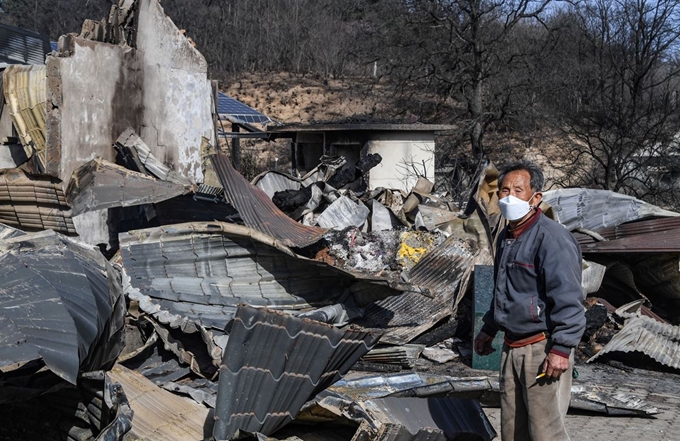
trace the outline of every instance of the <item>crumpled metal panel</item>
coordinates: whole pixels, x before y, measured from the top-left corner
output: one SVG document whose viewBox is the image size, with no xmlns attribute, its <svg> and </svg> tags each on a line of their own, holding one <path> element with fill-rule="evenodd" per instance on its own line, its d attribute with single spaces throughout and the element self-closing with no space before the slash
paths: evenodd
<svg viewBox="0 0 680 441">
<path fill-rule="evenodd" d="M 271 199 L 276 192 L 288 190 L 298 190 L 303 187 L 301 181 L 283 173 L 275 171 L 268 171 L 256 177 L 252 182 L 254 185 L 260 189 Z"/>
<path fill-rule="evenodd" d="M 478 401 L 450 397 L 442 398 L 399 398 L 389 397 L 359 403 L 377 428 L 375 439 L 382 441 L 423 440 L 449 441 L 474 439 L 488 441 L 496 437 L 496 433 Z"/>
<path fill-rule="evenodd" d="M 184 332 L 195 332 L 202 326 L 221 333 L 227 323 L 233 316 L 239 303 L 283 309 L 296 309 L 333 304 L 351 283 L 351 278 L 324 263 L 299 258 L 281 243 L 247 227 L 217 222 L 191 223 L 134 231 L 119 235 L 124 270 L 129 279 L 129 289 L 125 293 L 141 301 L 141 307 L 163 323 L 182 328 Z"/>
<path fill-rule="evenodd" d="M 27 231 L 39 231 L 50 229 L 63 234 L 72 235 L 77 235 L 72 219 L 72 214 L 61 187 L 61 181 L 53 177 L 38 175 L 31 175 L 20 169 L 8 169 L 0 171 L 0 222 Z"/>
<path fill-rule="evenodd" d="M 135 167 L 131 167 L 140 172 L 146 171 L 160 180 L 170 182 L 187 187 L 192 185 L 191 181 L 165 165 L 152 154 L 150 149 L 136 132 L 132 128 L 128 127 L 119 137 L 116 141 L 116 148 L 123 152 L 126 156 L 130 155 L 130 160 L 134 162 Z"/>
<path fill-rule="evenodd" d="M 220 372 L 214 434 L 216 440 L 230 440 L 238 431 L 257 432 L 269 435 L 292 421 L 304 403 L 310 398 L 336 381 L 350 369 L 359 358 L 365 354 L 377 343 L 380 336 L 350 328 L 341 330 L 322 323 L 297 318 L 276 312 L 242 305 L 239 309 L 231 330 Z"/>
<path fill-rule="evenodd" d="M 21 236 L 0 242 L 0 264 L 3 268 L 0 279 L 0 369 L 5 371 L 17 369 L 32 361 L 40 360 L 56 375 L 75 385 L 79 372 L 110 368 L 123 347 L 123 334 L 125 307 L 122 291 L 110 265 L 96 249 L 88 247 L 51 231 Z"/>
<path fill-rule="evenodd" d="M 317 242 L 323 235 L 325 230 L 314 227 L 301 225 L 293 220 L 276 207 L 267 194 L 250 183 L 234 169 L 226 156 L 217 154 L 210 157 L 220 181 L 225 190 L 225 200 L 237 209 L 245 224 L 259 231 L 280 241 L 287 246 L 303 248 Z"/>
<path fill-rule="evenodd" d="M 190 192 L 191 186 L 155 179 L 142 173 L 135 172 L 105 160 L 97 158 L 92 160 L 75 170 L 66 192 L 67 199 L 72 208 L 74 215 L 92 211 L 115 207 L 125 207 L 163 201 Z"/>
<path fill-rule="evenodd" d="M 403 344 L 407 343 L 448 315 L 452 314 L 455 307 L 456 294 L 461 286 L 466 285 L 472 271 L 475 251 L 468 242 L 463 241 L 451 235 L 445 242 L 422 258 L 409 273 L 409 283 L 429 290 L 431 297 L 411 291 L 375 302 L 367 307 L 364 317 L 355 321 L 356 324 L 369 329 L 379 329 L 385 332 L 382 338 L 382 343 Z"/>
<path fill-rule="evenodd" d="M 355 202 L 346 196 L 341 196 L 325 209 L 317 219 L 318 225 L 324 228 L 340 230 L 350 227 L 360 227 L 364 224 L 370 213 L 369 209 L 362 202 Z"/>
<path fill-rule="evenodd" d="M 680 327 L 660 322 L 652 318 L 644 316 L 632 316 L 627 319 L 623 328 L 596 354 L 587 361 L 590 362 L 607 353 L 616 352 L 640 352 L 662 364 L 680 370 Z"/>
<path fill-rule="evenodd" d="M 658 409 L 640 397 L 631 394 L 611 392 L 597 386 L 590 386 L 573 384 L 571 390 L 570 408 L 602 413 L 609 416 L 640 416 L 645 417 L 660 413 Z"/>
<path fill-rule="evenodd" d="M 346 396 L 354 400 L 362 401 L 390 396 L 395 397 L 411 397 L 456 396 L 460 398 L 478 398 L 482 393 L 493 390 L 498 391 L 499 387 L 498 377 L 454 377 L 414 372 L 386 375 L 374 375 L 338 381 L 331 386 L 324 393 Z"/>
<path fill-rule="evenodd" d="M 35 152 L 40 172 L 45 170 L 46 107 L 46 89 L 47 85 L 45 65 L 14 65 L 6 68 L 3 73 L 3 90 L 6 105 L 8 105 L 11 117 L 27 156 L 31 157 Z"/>
<path fill-rule="evenodd" d="M 653 216 L 666 217 L 680 216 L 680 214 L 665 210 L 630 196 L 610 191 L 578 188 L 546 191 L 543 195 L 543 201 L 551 206 L 555 219 L 570 231 L 577 228 L 583 228 L 593 230 L 615 226 L 625 222 Z"/>
</svg>

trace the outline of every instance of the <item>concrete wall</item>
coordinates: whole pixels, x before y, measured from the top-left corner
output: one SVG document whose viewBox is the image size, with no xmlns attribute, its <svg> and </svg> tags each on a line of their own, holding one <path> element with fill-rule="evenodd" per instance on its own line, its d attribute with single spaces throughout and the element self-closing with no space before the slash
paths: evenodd
<svg viewBox="0 0 680 441">
<path fill-rule="evenodd" d="M 212 118 L 212 89 L 207 77 L 207 62 L 197 49 L 193 47 L 187 39 L 164 13 L 158 0 L 139 0 L 139 19 L 137 39 L 137 48 L 141 55 L 144 72 L 143 92 L 144 100 L 143 128 L 139 133 L 156 157 L 169 164 L 174 164 L 177 171 L 195 182 L 203 182 L 200 152 L 201 138 L 205 137 L 215 146 L 214 130 Z"/>
<path fill-rule="evenodd" d="M 434 183 L 435 153 L 434 133 L 430 132 L 414 132 L 383 132 L 372 134 L 367 144 L 367 153 L 372 154 L 377 153 L 381 155 L 383 161 L 369 172 L 369 189 L 380 187 L 401 189 L 409 192 L 415 184 L 418 177 L 410 166 L 412 162 L 422 176 L 425 171 L 425 177 Z"/>
<path fill-rule="evenodd" d="M 135 50 L 129 47 L 107 44 L 71 36 L 61 37 L 60 44 L 65 53 L 71 56 L 47 57 L 47 112 L 46 173 L 60 177 L 66 186 L 75 169 L 97 156 L 110 161 L 115 161 L 115 152 L 112 145 L 125 128 L 129 126 L 139 130 L 142 124 L 144 108 L 142 98 L 143 73 L 142 66 Z"/>
<path fill-rule="evenodd" d="M 66 186 L 74 169 L 97 156 L 113 161 L 116 155 L 112 145 L 128 125 L 137 131 L 155 156 L 194 182 L 203 182 L 200 153 L 202 136 L 214 143 L 214 130 L 212 120 L 212 91 L 207 76 L 207 63 L 164 13 L 157 0 L 138 0 L 138 29 L 135 48 L 95 41 L 69 35 L 61 37 L 58 57 L 48 57 L 47 147 L 47 172 L 62 178 Z"/>
</svg>

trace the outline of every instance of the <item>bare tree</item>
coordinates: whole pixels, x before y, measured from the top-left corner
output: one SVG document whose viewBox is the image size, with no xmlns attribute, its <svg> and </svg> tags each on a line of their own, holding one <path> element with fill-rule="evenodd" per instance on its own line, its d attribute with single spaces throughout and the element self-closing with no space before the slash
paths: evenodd
<svg viewBox="0 0 680 441">
<path fill-rule="evenodd" d="M 524 98 L 519 99 L 529 88 L 531 81 L 527 60 L 535 49 L 525 37 L 540 23 L 540 18 L 551 0 L 494 0 L 464 0 L 404 1 L 394 0 L 391 7 L 394 11 L 391 24 L 385 27 L 384 38 L 387 50 L 383 58 L 390 68 L 388 74 L 397 80 L 404 91 L 413 92 L 431 91 L 445 100 L 451 100 L 459 110 L 457 120 L 474 156 L 481 157 L 485 154 L 484 135 L 490 125 L 505 120 L 508 115 L 517 110 Z"/>
<path fill-rule="evenodd" d="M 552 108 L 559 114 L 564 134 L 566 165 L 559 166 L 564 173 L 563 185 L 582 185 L 622 192 L 659 203 L 674 204 L 678 167 L 678 147 L 675 138 L 680 120 L 677 105 L 677 89 L 680 84 L 680 65 L 677 58 L 680 33 L 680 0 L 594 0 L 574 7 L 569 13 L 572 26 L 569 40 L 556 55 L 568 60 L 559 76 L 561 84 L 552 102 Z"/>
</svg>

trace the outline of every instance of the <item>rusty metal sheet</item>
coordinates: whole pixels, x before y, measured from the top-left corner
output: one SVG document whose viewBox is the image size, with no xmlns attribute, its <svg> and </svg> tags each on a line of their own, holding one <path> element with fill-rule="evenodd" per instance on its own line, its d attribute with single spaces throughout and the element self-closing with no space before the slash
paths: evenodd
<svg viewBox="0 0 680 441">
<path fill-rule="evenodd" d="M 39 171 L 45 171 L 46 107 L 46 93 L 47 81 L 45 65 L 14 65 L 6 68 L 3 72 L 3 91 L 6 103 L 9 107 L 11 117 L 27 156 L 30 157 L 36 155 Z"/>
<path fill-rule="evenodd" d="M 229 440 L 239 431 L 256 432 L 270 435 L 293 420 L 304 403 L 319 392 L 338 380 L 365 354 L 378 342 L 379 335 L 350 328 L 340 329 L 318 322 L 297 318 L 273 311 L 241 305 L 233 323 L 220 370 L 214 434 L 215 440 Z"/>
<path fill-rule="evenodd" d="M 67 188 L 66 195 L 68 202 L 72 206 L 73 215 L 78 215 L 82 213 L 114 207 L 125 207 L 158 202 L 191 192 L 191 186 L 155 179 L 143 173 L 135 172 L 105 160 L 97 158 L 92 160 L 75 170 Z"/>
<path fill-rule="evenodd" d="M 676 253 L 680 252 L 680 228 L 663 231 L 659 231 L 651 233 L 629 236 L 619 239 L 582 244 L 581 247 L 583 253 Z"/>
<path fill-rule="evenodd" d="M 433 297 L 410 291 L 375 302 L 367 307 L 364 316 L 354 322 L 368 329 L 380 329 L 385 331 L 381 341 L 393 344 L 405 344 L 412 340 L 445 317 L 453 313 L 457 300 L 456 296 L 461 286 L 465 287 L 472 271 L 475 255 L 475 251 L 468 242 L 451 236 L 438 247 L 424 256 L 409 272 L 409 283 L 427 289 Z"/>
<path fill-rule="evenodd" d="M 61 187 L 61 180 L 52 177 L 41 175 L 31 175 L 20 169 L 8 169 L 0 171 L 0 222 L 12 227 L 27 231 L 39 231 L 49 229 L 68 235 L 77 235 L 72 219 L 72 214 Z"/>
<path fill-rule="evenodd" d="M 111 266 L 97 250 L 50 231 L 6 239 L 0 243 L 0 263 L 4 269 L 0 276 L 0 371 L 17 370 L 27 363 L 39 360 L 58 376 L 75 385 L 79 372 L 110 368 L 123 347 L 122 339 L 124 323 L 125 306 L 121 288 Z"/>
<path fill-rule="evenodd" d="M 286 215 L 274 205 L 270 198 L 261 190 L 250 183 L 234 169 L 226 156 L 217 154 L 210 157 L 220 181 L 225 190 L 225 197 L 228 202 L 237 209 L 245 224 L 280 241 L 287 246 L 303 248 L 319 241 L 326 230 L 315 227 L 301 225 Z"/>
<path fill-rule="evenodd" d="M 680 326 L 673 326 L 649 317 L 636 315 L 628 318 L 623 328 L 596 354 L 587 361 L 590 362 L 607 353 L 618 352 L 640 352 L 662 364 L 680 370 Z"/>
</svg>

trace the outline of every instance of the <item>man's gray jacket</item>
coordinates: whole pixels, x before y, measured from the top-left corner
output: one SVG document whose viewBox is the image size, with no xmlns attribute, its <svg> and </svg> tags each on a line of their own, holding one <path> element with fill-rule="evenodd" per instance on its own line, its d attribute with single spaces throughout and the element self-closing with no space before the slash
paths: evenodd
<svg viewBox="0 0 680 441">
<path fill-rule="evenodd" d="M 497 244 L 495 262 L 495 287 L 493 305 L 483 318 L 485 324 L 483 331 L 491 335 L 502 329 L 510 339 L 520 339 L 543 332 L 548 332 L 552 350 L 568 355 L 579 342 L 585 329 L 585 318 L 581 285 L 581 256 L 579 244 L 563 226 L 551 220 L 539 211 L 526 228 L 515 240 L 506 228 L 502 231 Z"/>
</svg>

